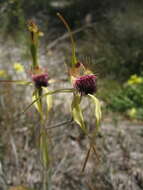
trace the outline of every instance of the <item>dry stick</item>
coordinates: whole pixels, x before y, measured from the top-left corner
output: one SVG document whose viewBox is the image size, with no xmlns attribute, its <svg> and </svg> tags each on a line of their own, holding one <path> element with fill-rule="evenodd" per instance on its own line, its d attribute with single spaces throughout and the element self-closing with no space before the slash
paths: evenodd
<svg viewBox="0 0 143 190">
<path fill-rule="evenodd" d="M 96 158 L 99 164 L 100 160 L 98 154 L 96 150 L 95 143 L 94 145 L 90 145 L 90 147 L 88 151 L 83 165 L 82 172 L 84 172 L 88 159 L 91 151 L 92 149 L 95 154 Z"/>
<path fill-rule="evenodd" d="M 88 159 L 91 151 L 92 148 L 96 156 L 96 158 L 99 163 L 100 160 L 98 154 L 95 147 L 94 146 L 90 146 L 90 147 L 87 153 L 84 163 L 82 168 L 82 172 L 84 172 Z"/>
<path fill-rule="evenodd" d="M 92 146 L 91 148 L 91 145 L 87 153 L 84 163 L 82 168 L 82 172 L 84 172 L 88 159 L 91 151 Z"/>
<path fill-rule="evenodd" d="M 61 41 L 66 39 L 69 38 L 70 34 L 69 33 L 65 33 L 64 35 L 58 38 L 51 43 L 47 46 L 47 50 L 49 50 L 53 48 L 55 46 Z M 72 35 L 80 32 L 89 27 L 95 27 L 93 26 L 97 24 L 95 23 L 92 23 L 88 24 L 79 28 L 78 29 L 73 31 L 74 32 L 71 32 Z"/>
</svg>

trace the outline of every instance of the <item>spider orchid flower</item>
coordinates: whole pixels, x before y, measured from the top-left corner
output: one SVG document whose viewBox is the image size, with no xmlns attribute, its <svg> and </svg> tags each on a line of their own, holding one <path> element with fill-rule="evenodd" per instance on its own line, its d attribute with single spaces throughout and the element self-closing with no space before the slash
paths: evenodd
<svg viewBox="0 0 143 190">
<path fill-rule="evenodd" d="M 77 62 L 75 66 L 70 69 L 70 73 L 71 81 L 73 85 L 73 86 L 76 90 L 81 96 L 85 96 L 89 94 L 94 94 L 96 93 L 97 85 L 97 76 L 90 71 L 91 70 L 86 69 L 82 63 L 81 62 Z"/>
<path fill-rule="evenodd" d="M 95 129 L 96 133 L 95 131 L 96 134 L 99 127 L 100 122 L 101 118 L 101 109 L 99 100 L 97 99 L 95 95 L 97 90 L 97 76 L 90 71 L 89 69 L 85 68 L 85 67 L 81 62 L 77 62 L 76 64 L 69 69 L 69 71 L 71 82 L 75 90 L 75 92 L 73 98 L 72 107 L 72 111 L 73 117 L 75 120 L 80 126 L 84 131 L 84 132 L 88 133 L 87 131 L 83 117 L 82 111 L 80 107 L 81 100 L 85 97 L 89 97 L 95 105 L 95 114 L 96 120 Z M 80 112 L 80 118 L 79 115 L 79 110 Z"/>
<path fill-rule="evenodd" d="M 97 88 L 97 76 L 84 66 L 84 64 L 79 61 L 78 60 L 76 56 L 75 45 L 71 30 L 68 24 L 64 18 L 60 13 L 57 14 L 61 20 L 64 24 L 68 31 L 70 36 L 72 47 L 72 52 L 71 67 L 67 70 L 69 70 L 69 73 L 70 79 L 74 89 L 75 89 L 73 98 L 72 107 L 72 112 L 73 118 L 85 132 L 87 133 L 87 132 L 81 109 L 80 107 L 81 99 L 85 96 L 86 96 L 92 99 L 92 100 L 95 105 L 96 126 L 96 130 L 98 128 L 101 118 L 101 112 L 100 103 L 98 99 L 97 99 L 95 95 Z"/>
<path fill-rule="evenodd" d="M 76 51 L 75 44 L 71 30 L 67 22 L 64 18 L 59 12 L 58 16 L 64 24 L 67 29 L 68 30 L 71 41 L 72 49 L 72 54 L 71 65 L 69 69 L 69 74 L 70 80 L 72 85 L 75 90 L 73 94 L 73 98 L 71 106 L 71 110 L 74 121 L 79 125 L 85 134 L 89 137 L 90 143 L 90 147 L 87 154 L 84 164 L 82 171 L 85 168 L 91 149 L 96 153 L 95 146 L 94 147 L 95 140 L 99 127 L 101 119 L 101 108 L 100 103 L 96 96 L 95 96 L 97 89 L 97 76 L 90 71 L 89 69 L 85 68 L 84 64 L 79 61 L 78 60 L 76 56 Z M 81 107 L 81 100 L 85 97 L 89 97 L 92 101 L 92 102 L 95 106 L 95 119 L 96 121 L 94 130 L 91 135 L 85 123 Z"/>
</svg>

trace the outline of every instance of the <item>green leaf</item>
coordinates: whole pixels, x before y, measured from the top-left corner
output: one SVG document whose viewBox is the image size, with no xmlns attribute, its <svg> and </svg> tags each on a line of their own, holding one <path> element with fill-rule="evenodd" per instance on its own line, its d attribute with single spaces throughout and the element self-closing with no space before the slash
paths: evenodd
<svg viewBox="0 0 143 190">
<path fill-rule="evenodd" d="M 97 129 L 99 125 L 101 120 L 101 106 L 99 101 L 94 95 L 88 94 L 88 95 L 92 100 L 95 105 L 95 110 L 96 124 Z"/>
<path fill-rule="evenodd" d="M 41 89 L 36 89 L 32 96 L 32 101 L 34 102 L 34 106 L 35 106 L 38 112 L 39 112 L 41 117 L 43 116 L 42 110 L 42 106 L 41 95 L 41 91 L 40 93 Z"/>
<path fill-rule="evenodd" d="M 79 94 L 75 94 L 73 98 L 72 105 L 71 104 L 72 115 L 74 120 L 82 129 L 86 134 L 86 129 L 83 117 L 82 111 L 80 105 L 81 100 L 81 96 Z"/>
</svg>

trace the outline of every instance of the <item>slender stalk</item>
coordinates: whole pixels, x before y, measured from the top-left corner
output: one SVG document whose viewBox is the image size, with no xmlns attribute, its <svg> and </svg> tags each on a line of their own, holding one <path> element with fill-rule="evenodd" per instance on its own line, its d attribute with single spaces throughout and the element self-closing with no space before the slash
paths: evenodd
<svg viewBox="0 0 143 190">
<path fill-rule="evenodd" d="M 72 48 L 72 65 L 73 67 L 76 63 L 77 62 L 76 57 L 75 48 L 75 44 L 71 30 L 67 22 L 64 18 L 60 13 L 57 13 L 57 15 L 61 20 L 64 24 L 68 31 L 70 36 Z"/>
<path fill-rule="evenodd" d="M 73 93 L 74 91 L 74 89 L 57 89 L 59 90 L 55 90 L 44 94 L 39 98 L 38 98 L 31 103 L 31 104 L 27 106 L 23 112 L 20 114 L 23 114 L 36 102 L 41 98 L 46 96 L 58 93 Z"/>
<path fill-rule="evenodd" d="M 56 124 L 46 128 L 47 129 L 52 129 L 57 127 L 64 126 L 65 125 L 73 122 L 73 117 L 72 119 L 62 122 Z"/>
</svg>

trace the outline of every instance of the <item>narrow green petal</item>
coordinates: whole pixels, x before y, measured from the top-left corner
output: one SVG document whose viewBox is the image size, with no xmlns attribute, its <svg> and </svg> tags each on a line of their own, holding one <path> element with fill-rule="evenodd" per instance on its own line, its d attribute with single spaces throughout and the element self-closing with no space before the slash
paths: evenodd
<svg viewBox="0 0 143 190">
<path fill-rule="evenodd" d="M 94 95 L 88 94 L 88 95 L 92 100 L 95 105 L 95 112 L 96 122 L 96 126 L 98 129 L 101 119 L 101 106 L 99 101 Z"/>
<path fill-rule="evenodd" d="M 42 106 L 41 97 L 39 93 L 39 91 L 40 90 L 36 89 L 32 96 L 32 102 L 34 102 L 34 105 L 41 116 L 43 115 L 42 110 Z"/>
<path fill-rule="evenodd" d="M 49 113 L 52 108 L 53 104 L 53 100 L 52 95 L 49 95 L 47 96 L 46 97 L 47 111 L 47 115 Z M 43 88 L 44 92 L 45 93 L 49 93 L 50 91 L 49 92 L 48 88 Z"/>
<path fill-rule="evenodd" d="M 74 120 L 82 129 L 86 134 L 86 129 L 83 117 L 82 111 L 80 105 L 81 99 L 80 95 L 76 94 L 75 94 L 73 98 L 72 105 L 71 104 L 72 115 Z"/>
</svg>

